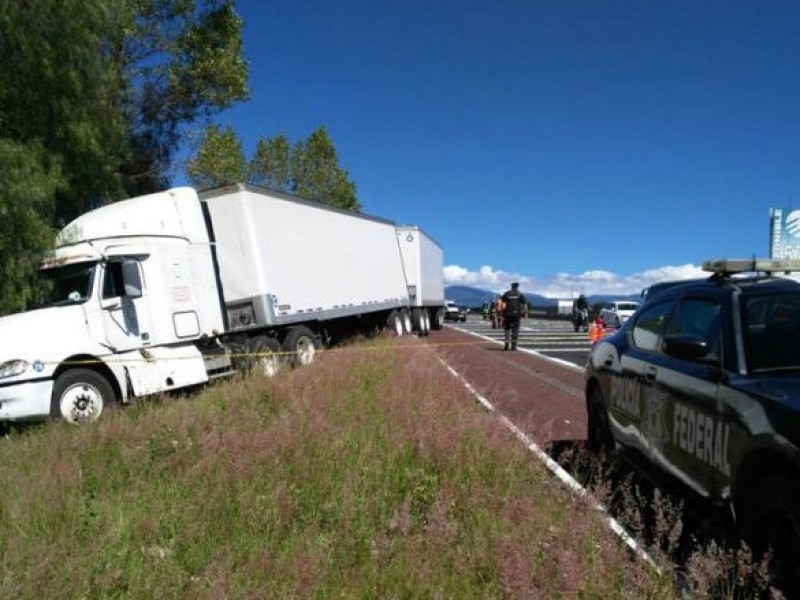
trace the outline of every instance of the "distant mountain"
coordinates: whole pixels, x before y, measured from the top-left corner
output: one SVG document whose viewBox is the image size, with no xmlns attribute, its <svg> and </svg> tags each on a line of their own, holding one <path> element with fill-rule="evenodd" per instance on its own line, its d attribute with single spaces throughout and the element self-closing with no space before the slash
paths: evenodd
<svg viewBox="0 0 800 600">
<path fill-rule="evenodd" d="M 497 293 L 479 288 L 461 285 L 445 286 L 445 299 L 453 300 L 459 304 L 471 307 L 477 307 L 496 298 Z M 588 296 L 587 300 L 590 305 L 618 300 L 642 301 L 640 294 L 626 295 L 614 295 L 602 294 Z M 531 304 L 536 307 L 549 307 L 558 305 L 558 299 L 546 297 L 522 291 Z"/>
</svg>

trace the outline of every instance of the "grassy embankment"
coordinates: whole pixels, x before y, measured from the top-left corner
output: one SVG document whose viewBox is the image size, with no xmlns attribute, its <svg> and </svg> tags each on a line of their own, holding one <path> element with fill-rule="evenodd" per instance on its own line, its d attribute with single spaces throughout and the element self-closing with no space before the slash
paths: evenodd
<svg viewBox="0 0 800 600">
<path fill-rule="evenodd" d="M 492 415 L 487 414 L 435 359 L 432 350 L 414 341 L 378 339 L 324 354 L 313 367 L 284 372 L 272 380 L 250 377 L 210 387 L 191 398 L 150 402 L 105 414 L 100 423 L 82 429 L 49 423 L 0 440 L 0 546 L 2 550 L 0 598 L 132 597 L 137 598 L 388 597 L 675 598 L 670 575 L 661 576 L 641 561 L 634 561 L 593 510 L 565 490 Z"/>
</svg>

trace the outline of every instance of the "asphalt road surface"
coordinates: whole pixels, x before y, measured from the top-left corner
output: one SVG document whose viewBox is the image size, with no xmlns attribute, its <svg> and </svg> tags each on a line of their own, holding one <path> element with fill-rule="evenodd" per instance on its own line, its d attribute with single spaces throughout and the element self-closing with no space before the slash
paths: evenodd
<svg viewBox="0 0 800 600">
<path fill-rule="evenodd" d="M 571 322 L 563 320 L 533 319 L 523 319 L 520 330 L 518 347 L 534 351 L 548 357 L 559 359 L 573 364 L 582 368 L 585 364 L 590 346 L 587 333 L 582 331 L 576 333 Z M 503 329 L 491 329 L 491 322 L 478 315 L 469 315 L 466 322 L 447 322 L 447 326 L 474 334 L 479 335 L 502 344 L 504 333 Z"/>
<path fill-rule="evenodd" d="M 491 323 L 474 314 L 465 322 L 449 322 L 442 330 L 434 331 L 424 340 L 502 414 L 509 418 L 542 447 L 552 443 L 583 441 L 586 436 L 586 414 L 583 390 L 583 366 L 589 351 L 588 334 L 574 332 L 569 322 L 524 319 L 520 332 L 517 352 L 503 352 L 503 329 L 491 329 Z"/>
</svg>

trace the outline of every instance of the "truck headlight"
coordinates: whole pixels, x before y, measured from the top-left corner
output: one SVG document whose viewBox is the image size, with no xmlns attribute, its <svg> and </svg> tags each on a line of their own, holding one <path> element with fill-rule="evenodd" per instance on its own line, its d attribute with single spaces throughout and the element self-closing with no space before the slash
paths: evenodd
<svg viewBox="0 0 800 600">
<path fill-rule="evenodd" d="M 13 360 L 0 364 L 0 379 L 6 378 L 18 375 L 26 371 L 29 366 L 29 362 L 22 360 Z"/>
</svg>

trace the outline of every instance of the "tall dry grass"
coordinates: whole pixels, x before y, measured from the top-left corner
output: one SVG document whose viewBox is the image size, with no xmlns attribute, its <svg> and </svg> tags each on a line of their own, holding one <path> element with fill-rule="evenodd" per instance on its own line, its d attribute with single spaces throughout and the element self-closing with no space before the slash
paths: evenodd
<svg viewBox="0 0 800 600">
<path fill-rule="evenodd" d="M 413 341 L 378 339 L 323 354 L 313 366 L 283 373 L 273 379 L 249 377 L 216 385 L 190 398 L 152 401 L 105 415 L 100 423 L 82 429 L 49 423 L 0 440 L 0 598 L 329 598 L 676 598 L 672 579 L 635 560 L 603 524 L 602 516 L 562 488 L 493 416 L 486 413 L 436 360 L 431 349 Z"/>
</svg>

